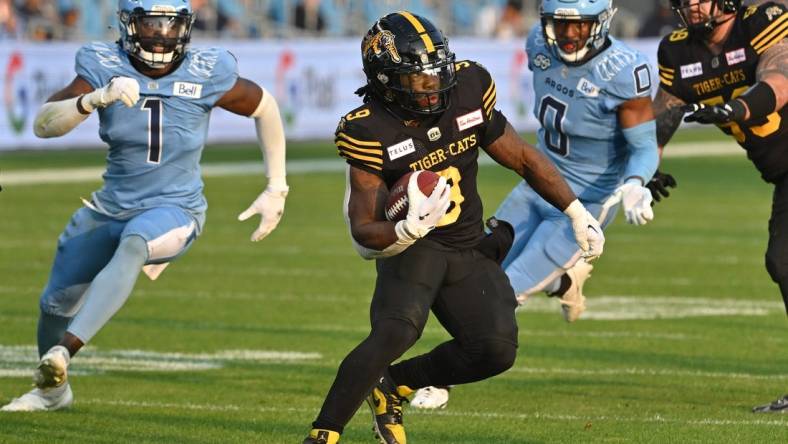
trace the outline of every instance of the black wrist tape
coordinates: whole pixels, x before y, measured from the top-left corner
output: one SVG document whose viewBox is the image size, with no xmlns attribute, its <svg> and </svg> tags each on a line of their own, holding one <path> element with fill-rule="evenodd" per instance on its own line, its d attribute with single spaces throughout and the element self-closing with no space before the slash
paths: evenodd
<svg viewBox="0 0 788 444">
<path fill-rule="evenodd" d="M 758 82 L 747 92 L 736 99 L 745 102 L 749 110 L 750 116 L 748 120 L 760 120 L 775 112 L 776 104 L 776 96 L 771 86 L 764 82 Z"/>
</svg>

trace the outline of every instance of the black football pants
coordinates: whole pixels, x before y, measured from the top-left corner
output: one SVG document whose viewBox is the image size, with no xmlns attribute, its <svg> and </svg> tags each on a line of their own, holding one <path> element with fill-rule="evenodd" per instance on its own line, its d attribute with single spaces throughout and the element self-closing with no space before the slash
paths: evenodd
<svg viewBox="0 0 788 444">
<path fill-rule="evenodd" d="M 372 328 L 369 336 L 344 359 L 314 426 L 339 431 L 349 421 L 377 380 L 388 369 L 394 383 L 415 389 L 430 385 L 452 385 L 478 381 L 501 373 L 513 365 L 517 349 L 516 300 L 507 277 L 498 264 L 474 249 L 455 250 L 428 240 L 421 240 L 398 255 L 377 261 L 378 276 L 370 311 Z M 392 362 L 408 350 L 419 337 L 427 321 L 430 309 L 453 338 L 427 353 L 390 366 Z"/>
<path fill-rule="evenodd" d="M 769 221 L 769 236 L 768 247 L 765 258 L 766 266 L 769 273 L 773 281 L 779 285 L 783 300 L 788 314 L 788 173 L 776 183 L 773 197 L 771 217 Z"/>
</svg>

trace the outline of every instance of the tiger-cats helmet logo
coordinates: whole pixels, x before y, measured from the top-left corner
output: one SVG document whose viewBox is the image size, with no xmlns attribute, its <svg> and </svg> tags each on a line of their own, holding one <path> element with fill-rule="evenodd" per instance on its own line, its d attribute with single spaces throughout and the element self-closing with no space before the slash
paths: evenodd
<svg viewBox="0 0 788 444">
<path fill-rule="evenodd" d="M 379 56 L 385 52 L 387 52 L 394 63 L 400 63 L 402 60 L 395 45 L 395 38 L 392 32 L 387 30 L 383 30 L 372 36 L 367 38 L 363 46 L 363 52 L 366 56 L 368 60 Z"/>
</svg>

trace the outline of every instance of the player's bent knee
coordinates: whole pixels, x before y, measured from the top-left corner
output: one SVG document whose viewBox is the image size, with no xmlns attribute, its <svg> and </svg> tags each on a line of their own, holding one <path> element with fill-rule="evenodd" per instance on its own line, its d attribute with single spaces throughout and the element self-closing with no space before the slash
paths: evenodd
<svg viewBox="0 0 788 444">
<path fill-rule="evenodd" d="M 787 254 L 773 249 L 769 249 L 766 254 L 765 259 L 766 268 L 773 281 L 779 284 L 784 282 L 788 282 L 788 257 L 783 257 Z"/>
<path fill-rule="evenodd" d="M 375 323 L 369 336 L 368 339 L 374 346 L 374 350 L 390 355 L 390 360 L 392 361 L 400 356 L 412 346 L 418 338 L 419 334 L 418 330 L 409 322 L 403 320 L 393 319 L 385 319 Z"/>
<path fill-rule="evenodd" d="M 472 347 L 469 355 L 480 378 L 487 378 L 501 373 L 507 370 L 513 366 L 515 361 L 517 348 L 516 344 L 507 341 L 495 339 L 487 339 L 480 341 Z"/>
</svg>

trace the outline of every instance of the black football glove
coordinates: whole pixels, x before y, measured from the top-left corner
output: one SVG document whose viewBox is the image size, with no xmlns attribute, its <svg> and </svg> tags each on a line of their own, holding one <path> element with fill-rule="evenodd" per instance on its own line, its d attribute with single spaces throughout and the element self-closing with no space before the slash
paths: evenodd
<svg viewBox="0 0 788 444">
<path fill-rule="evenodd" d="M 688 114 L 684 119 L 685 122 L 697 122 L 703 124 L 723 124 L 735 121 L 741 121 L 745 119 L 746 109 L 742 102 L 734 99 L 722 105 L 690 104 L 683 107 L 683 111 Z"/>
<path fill-rule="evenodd" d="M 657 170 L 651 180 L 645 185 L 650 191 L 653 197 L 652 206 L 657 202 L 661 201 L 662 197 L 667 198 L 670 194 L 667 188 L 674 188 L 678 185 L 675 179 L 671 174 L 663 173 Z"/>
</svg>

